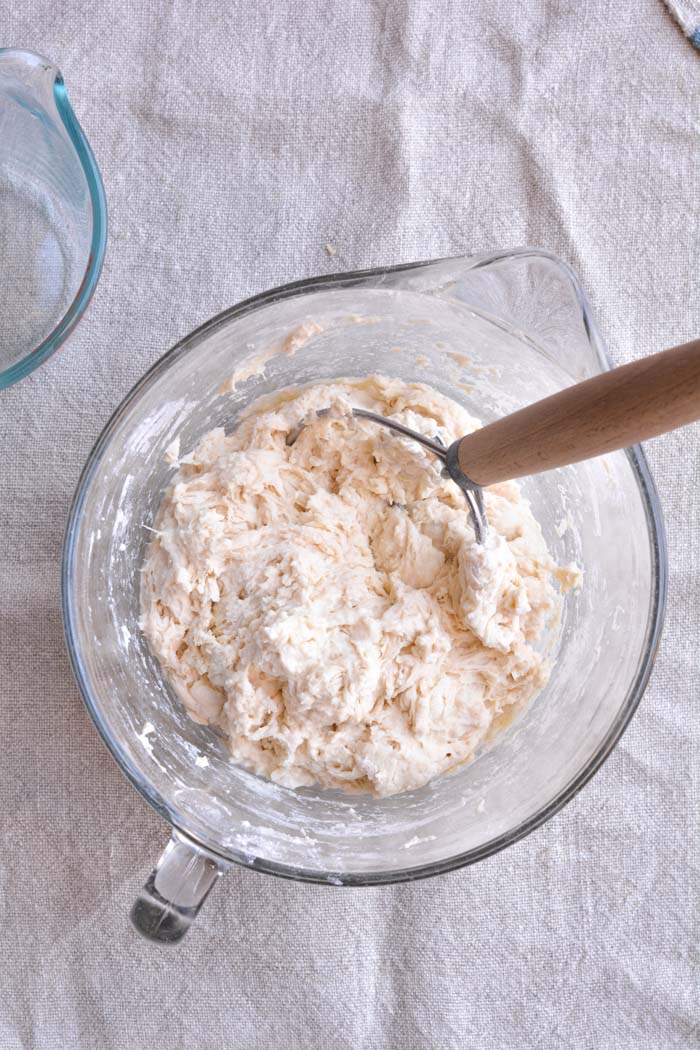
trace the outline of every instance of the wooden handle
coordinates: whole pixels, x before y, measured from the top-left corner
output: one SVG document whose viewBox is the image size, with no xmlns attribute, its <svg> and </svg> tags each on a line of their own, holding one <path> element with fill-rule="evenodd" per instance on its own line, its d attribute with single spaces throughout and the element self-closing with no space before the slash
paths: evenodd
<svg viewBox="0 0 700 1050">
<path fill-rule="evenodd" d="M 700 418 L 700 339 L 609 371 L 540 401 L 464 437 L 458 447 L 458 464 L 470 480 L 483 486 L 551 469 L 590 458 L 651 438 Z"/>
</svg>

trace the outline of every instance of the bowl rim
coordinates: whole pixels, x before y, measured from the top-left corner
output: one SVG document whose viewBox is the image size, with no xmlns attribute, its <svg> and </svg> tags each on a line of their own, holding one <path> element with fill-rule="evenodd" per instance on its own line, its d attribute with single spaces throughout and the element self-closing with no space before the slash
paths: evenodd
<svg viewBox="0 0 700 1050">
<path fill-rule="evenodd" d="M 106 248 L 108 223 L 106 200 L 102 178 L 91 148 L 70 103 L 62 73 L 49 60 L 30 50 L 19 48 L 0 48 L 0 57 L 14 55 L 19 56 L 34 66 L 40 66 L 48 73 L 53 72 L 53 99 L 59 119 L 78 157 L 88 189 L 92 222 L 92 232 L 87 264 L 74 298 L 52 331 L 36 346 L 12 364 L 0 371 L 0 391 L 26 377 L 53 355 L 72 333 L 81 319 L 91 300 L 101 274 Z"/>
<path fill-rule="evenodd" d="M 110 734 L 89 689 L 75 637 L 71 604 L 71 588 L 77 532 L 85 497 L 100 462 L 101 455 L 119 421 L 144 388 L 152 383 L 161 372 L 215 331 L 257 309 L 288 298 L 330 286 L 351 287 L 371 278 L 465 258 L 449 257 L 368 270 L 326 275 L 289 283 L 248 298 L 212 317 L 175 344 L 140 378 L 112 414 L 95 443 L 82 470 L 69 511 L 62 554 L 61 595 L 64 633 L 72 671 L 87 711 L 117 765 L 147 803 L 186 839 L 227 863 L 292 880 L 338 886 L 372 886 L 414 881 L 469 866 L 497 853 L 524 838 L 555 815 L 578 794 L 611 754 L 635 713 L 651 675 L 662 632 L 667 592 L 667 549 L 664 523 L 659 498 L 642 447 L 635 446 L 625 450 L 638 484 L 646 517 L 651 556 L 652 590 L 644 649 L 634 678 L 612 724 L 596 751 L 549 802 L 514 828 L 473 849 L 430 863 L 387 870 L 356 873 L 300 867 L 248 855 L 238 850 L 223 850 L 214 842 L 188 829 L 165 799 L 144 778 Z M 517 256 L 533 255 L 550 259 L 568 271 L 576 288 L 586 330 L 604 368 L 612 364 L 603 346 L 586 297 L 574 272 L 551 253 L 540 249 L 524 248 L 476 256 L 475 267 Z"/>
</svg>

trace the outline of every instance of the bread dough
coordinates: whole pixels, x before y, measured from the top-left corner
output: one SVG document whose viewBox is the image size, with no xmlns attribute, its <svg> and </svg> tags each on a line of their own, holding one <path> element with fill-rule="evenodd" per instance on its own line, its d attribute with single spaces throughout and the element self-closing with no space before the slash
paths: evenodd
<svg viewBox="0 0 700 1050">
<path fill-rule="evenodd" d="M 289 787 L 315 784 L 385 796 L 415 788 L 467 761 L 480 743 L 504 725 L 545 684 L 550 670 L 542 645 L 560 605 L 560 591 L 579 582 L 576 568 L 558 569 L 547 551 L 538 525 L 516 482 L 502 483 L 487 490 L 488 542 L 478 546 L 463 495 L 452 481 L 441 478 L 439 461 L 417 444 L 350 415 L 350 404 L 367 407 L 448 444 L 479 425 L 461 406 L 425 385 L 376 376 L 281 392 L 250 407 L 233 433 L 215 428 L 183 459 L 161 506 L 142 575 L 142 627 L 151 648 L 193 719 L 220 727 L 238 764 Z M 284 443 L 288 432 L 306 417 L 307 424 L 291 448 Z M 330 414 L 320 419 L 313 411 L 331 406 Z"/>
</svg>

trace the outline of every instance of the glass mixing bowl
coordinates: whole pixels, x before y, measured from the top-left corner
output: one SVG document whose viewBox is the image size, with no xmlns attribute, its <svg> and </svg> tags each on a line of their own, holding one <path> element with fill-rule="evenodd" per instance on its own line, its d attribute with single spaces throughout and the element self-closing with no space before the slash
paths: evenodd
<svg viewBox="0 0 700 1050">
<path fill-rule="evenodd" d="M 103 185 L 95 160 L 68 99 L 63 78 L 53 63 L 30 51 L 0 47 L 0 390 L 24 377 L 45 360 L 64 342 L 83 315 L 98 281 L 105 251 L 107 222 Z"/>
<path fill-rule="evenodd" d="M 67 527 L 63 571 L 64 622 L 73 669 L 89 712 L 119 765 L 148 802 L 173 826 L 173 836 L 131 913 L 139 930 L 159 941 L 181 938 L 216 879 L 233 862 L 273 874 L 337 885 L 365 885 L 421 878 L 475 862 L 512 843 L 548 819 L 582 787 L 610 752 L 629 720 L 646 686 L 661 627 L 665 582 L 663 529 L 655 490 L 640 448 L 526 479 L 523 486 L 554 555 L 562 564 L 574 560 L 584 571 L 583 589 L 566 597 L 555 641 L 555 663 L 549 684 L 506 733 L 469 765 L 418 790 L 382 800 L 310 788 L 293 790 L 266 782 L 232 763 L 220 736 L 190 719 L 164 679 L 139 630 L 139 574 L 154 517 L 173 469 L 163 454 L 177 436 L 186 452 L 213 426 L 233 427 L 240 411 L 253 399 L 287 385 L 377 372 L 430 383 L 486 422 L 609 366 L 582 292 L 570 269 L 547 253 L 523 250 L 309 280 L 263 294 L 215 317 L 167 353 L 132 390 L 105 428 L 83 470 Z M 250 356 L 270 360 L 232 393 L 221 394 L 222 383 Z M 312 320 L 322 329 L 292 355 L 276 352 L 289 332 Z"/>
</svg>

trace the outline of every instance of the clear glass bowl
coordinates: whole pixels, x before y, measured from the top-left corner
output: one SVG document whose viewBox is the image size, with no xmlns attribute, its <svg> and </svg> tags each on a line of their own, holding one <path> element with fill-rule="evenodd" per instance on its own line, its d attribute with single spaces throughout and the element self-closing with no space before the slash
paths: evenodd
<svg viewBox="0 0 700 1050">
<path fill-rule="evenodd" d="M 92 152 L 70 105 L 61 73 L 47 59 L 26 50 L 0 48 L 0 323 L 0 390 L 24 377 L 45 360 L 65 341 L 86 309 L 97 282 L 104 257 L 107 224 L 103 185 Z"/>
<path fill-rule="evenodd" d="M 81 476 L 67 528 L 63 572 L 65 630 L 74 671 L 88 709 L 110 750 L 139 791 L 176 831 L 133 911 L 134 921 L 145 934 L 161 941 L 179 940 L 219 873 L 233 861 L 269 873 L 339 885 L 367 885 L 424 877 L 472 863 L 514 842 L 549 818 L 582 787 L 609 754 L 635 709 L 648 679 L 661 627 L 665 585 L 664 539 L 658 501 L 642 452 L 637 448 L 525 480 L 524 487 L 556 559 L 577 562 L 584 571 L 584 589 L 567 597 L 556 640 L 556 661 L 549 684 L 504 736 L 463 769 L 412 792 L 381 800 L 312 789 L 292 790 L 268 783 L 233 764 L 218 734 L 191 721 L 167 685 L 139 630 L 139 572 L 157 507 L 172 471 L 163 454 L 176 436 L 187 451 L 214 425 L 233 426 L 240 410 L 258 396 L 291 384 L 378 372 L 428 382 L 486 422 L 609 366 L 579 284 L 569 268 L 544 252 L 523 250 L 469 259 L 449 259 L 380 271 L 326 277 L 277 289 L 230 309 L 203 326 L 165 355 L 124 400 L 99 439 Z M 264 373 L 252 377 L 232 394 L 220 395 L 221 383 L 249 356 L 273 350 L 290 330 L 311 319 L 324 329 L 293 356 L 273 353 Z"/>
</svg>

